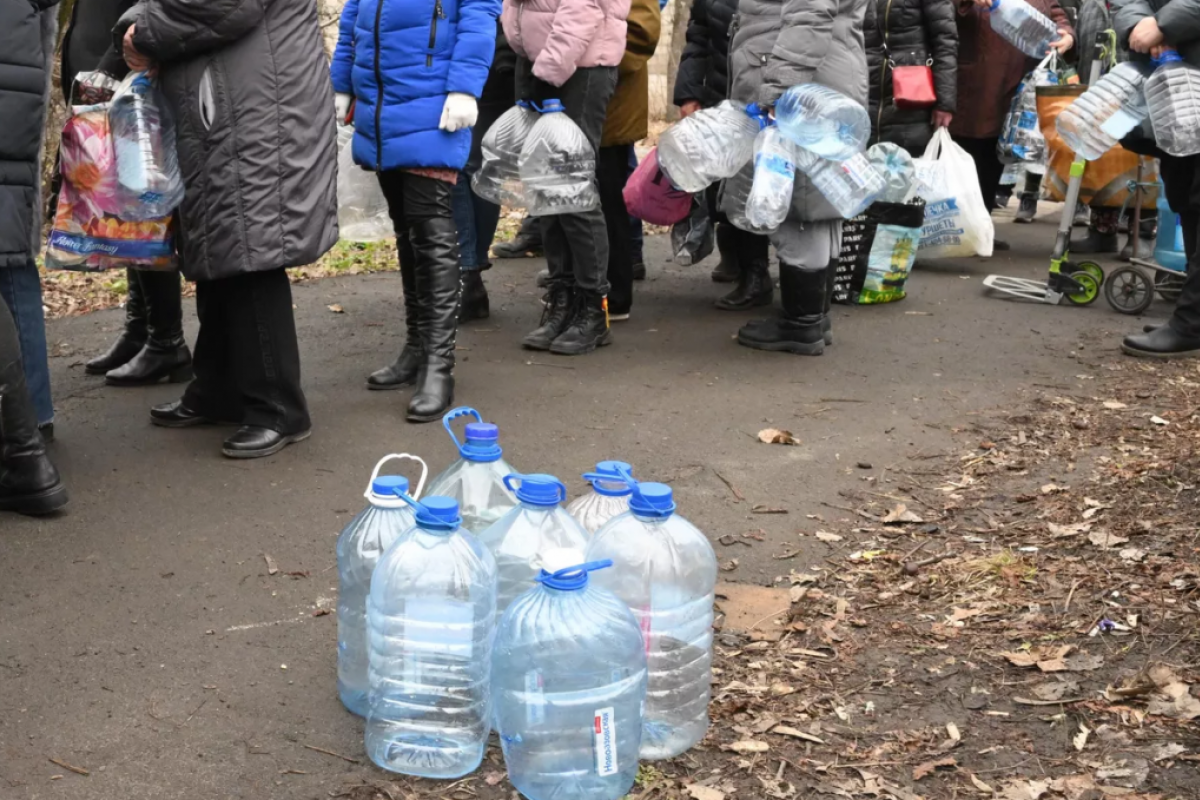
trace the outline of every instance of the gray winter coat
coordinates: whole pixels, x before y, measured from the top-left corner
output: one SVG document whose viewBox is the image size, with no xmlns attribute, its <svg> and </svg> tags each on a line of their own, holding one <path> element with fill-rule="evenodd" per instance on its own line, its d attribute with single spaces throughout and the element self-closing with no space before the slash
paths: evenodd
<svg viewBox="0 0 1200 800">
<path fill-rule="evenodd" d="M 311 264 L 337 242 L 336 143 L 333 96 L 314 0 L 142 0 L 123 17 L 115 35 L 135 22 L 134 46 L 160 64 L 161 87 L 175 115 L 180 166 L 186 190 L 180 213 L 181 269 L 189 280 L 213 280 L 241 274 Z"/>
<path fill-rule="evenodd" d="M 1121 47 L 1127 48 L 1132 30 L 1145 17 L 1154 16 L 1163 34 L 1165 43 L 1175 48 L 1186 61 L 1195 66 L 1200 66 L 1200 0 L 1111 0 L 1110 4 L 1113 16 L 1113 24 Z M 1137 61 L 1147 61 L 1149 56 L 1133 53 L 1130 58 Z"/>
<path fill-rule="evenodd" d="M 868 75 L 863 32 L 863 21 L 867 0 L 741 0 L 736 21 L 737 30 L 732 42 L 730 68 L 730 98 L 745 103 L 755 102 L 772 107 L 784 91 L 794 85 L 814 82 L 838 90 L 865 106 L 868 101 Z M 790 220 L 811 221 L 840 219 L 841 215 L 802 174 L 796 176 Z"/>
</svg>

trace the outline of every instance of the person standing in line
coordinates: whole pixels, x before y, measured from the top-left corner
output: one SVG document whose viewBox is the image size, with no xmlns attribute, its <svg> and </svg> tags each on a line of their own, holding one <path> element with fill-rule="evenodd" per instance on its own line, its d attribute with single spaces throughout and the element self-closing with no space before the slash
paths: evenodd
<svg viewBox="0 0 1200 800">
<path fill-rule="evenodd" d="M 634 279 L 633 226 L 622 194 L 629 176 L 634 144 L 648 136 L 649 92 L 649 62 L 657 46 L 661 29 L 661 11 L 657 0 L 633 0 L 627 20 L 627 39 L 625 53 L 618 67 L 618 81 L 606 113 L 597 165 L 599 191 L 608 237 L 609 254 L 607 274 L 610 285 L 608 304 L 610 322 L 628 320 L 631 311 Z"/>
<path fill-rule="evenodd" d="M 538 102 L 550 99 L 560 99 L 568 116 L 576 123 L 598 153 L 608 105 L 617 84 L 617 66 L 624 56 L 630 0 L 504 0 L 502 20 L 509 43 L 519 55 L 516 76 L 518 98 Z M 567 355 L 585 354 L 611 342 L 607 309 L 609 244 L 604 215 L 599 207 L 587 212 L 541 217 L 543 243 L 550 273 L 541 325 L 522 339 L 524 347 Z"/>
<path fill-rule="evenodd" d="M 211 422 L 231 422 L 241 427 L 223 442 L 222 454 L 238 459 L 266 457 L 311 436 L 311 420 L 301 384 L 300 355 L 287 268 L 312 264 L 337 241 L 336 138 L 333 100 L 315 5 L 307 0 L 206 0 L 138 0 L 113 31 L 122 40 L 125 62 L 134 70 L 156 69 L 163 94 L 177 121 L 177 150 L 186 194 L 178 211 L 181 264 L 185 277 L 196 282 L 199 325 L 194 361 L 195 377 L 178 401 L 153 407 L 150 420 L 160 427 L 179 428 Z"/>
</svg>

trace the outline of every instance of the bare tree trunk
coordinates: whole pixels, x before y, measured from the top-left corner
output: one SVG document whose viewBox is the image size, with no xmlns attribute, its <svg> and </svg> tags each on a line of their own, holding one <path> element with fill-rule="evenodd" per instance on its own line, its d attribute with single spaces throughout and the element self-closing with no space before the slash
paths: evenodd
<svg viewBox="0 0 1200 800">
<path fill-rule="evenodd" d="M 689 20 L 693 0 L 669 0 L 674 6 L 674 20 L 671 37 L 671 51 L 668 63 L 667 108 L 667 120 L 672 121 L 679 119 L 678 108 L 673 103 L 674 91 L 680 59 L 686 43 L 686 31 Z"/>
</svg>

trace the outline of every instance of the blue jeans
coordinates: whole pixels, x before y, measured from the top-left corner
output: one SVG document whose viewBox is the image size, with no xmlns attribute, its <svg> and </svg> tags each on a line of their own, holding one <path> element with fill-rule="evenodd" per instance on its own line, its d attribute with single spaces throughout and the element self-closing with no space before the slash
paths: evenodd
<svg viewBox="0 0 1200 800">
<path fill-rule="evenodd" d="M 0 293 L 11 312 L 16 326 L 24 370 L 29 391 L 33 400 L 39 427 L 54 422 L 54 408 L 52 402 L 42 292 L 39 273 L 35 262 L 30 261 L 23 267 L 0 268 Z"/>
<path fill-rule="evenodd" d="M 461 171 L 452 193 L 452 210 L 458 233 L 460 257 L 460 268 L 465 271 L 481 270 L 489 266 L 489 253 L 500 216 L 500 207 L 477 196 L 470 188 L 470 174 L 466 171 Z"/>
<path fill-rule="evenodd" d="M 642 221 L 630 214 L 631 252 L 632 263 L 640 263 L 644 262 L 643 255 L 644 234 Z M 628 172 L 627 179 L 636 170 L 638 163 L 635 146 L 631 144 L 627 147 L 629 152 L 628 161 Z M 660 5 L 665 6 L 665 0 L 660 0 Z"/>
</svg>

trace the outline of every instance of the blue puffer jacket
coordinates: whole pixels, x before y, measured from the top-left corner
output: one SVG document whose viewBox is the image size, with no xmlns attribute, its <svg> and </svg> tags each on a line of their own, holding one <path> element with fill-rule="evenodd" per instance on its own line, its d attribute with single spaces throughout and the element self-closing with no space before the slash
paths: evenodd
<svg viewBox="0 0 1200 800">
<path fill-rule="evenodd" d="M 438 129 L 447 93 L 462 93 L 480 97 L 494 56 L 497 18 L 501 10 L 501 0 L 347 0 L 340 19 L 339 38 L 330 70 L 335 91 L 356 97 L 354 162 L 373 170 L 420 167 L 461 169 L 465 165 L 472 142 L 469 128 L 450 133 Z"/>
</svg>

